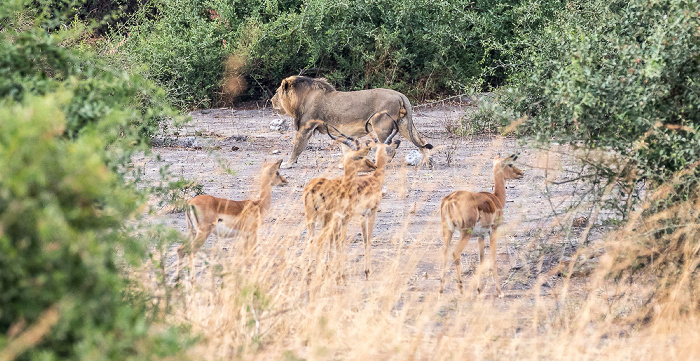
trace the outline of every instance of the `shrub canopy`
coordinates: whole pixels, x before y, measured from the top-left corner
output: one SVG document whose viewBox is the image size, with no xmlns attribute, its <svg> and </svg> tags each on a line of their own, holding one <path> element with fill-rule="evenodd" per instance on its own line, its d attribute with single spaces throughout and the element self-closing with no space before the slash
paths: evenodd
<svg viewBox="0 0 700 361">
<path fill-rule="evenodd" d="M 133 222 L 144 199 L 144 192 L 135 187 L 130 157 L 136 150 L 143 150 L 163 117 L 175 113 L 162 101 L 164 92 L 140 77 L 107 66 L 76 41 L 75 35 L 81 33 L 76 26 L 53 30 L 57 13 L 41 14 L 29 7 L 30 1 L 13 1 L 0 3 L 0 177 L 0 358 L 27 360 L 133 360 L 158 359 L 178 353 L 185 340 L 175 329 L 156 330 L 152 325 L 156 320 L 147 300 L 127 291 L 128 283 L 122 273 L 126 264 L 136 264 L 144 258 L 146 242 L 134 236 L 127 225 Z"/>
</svg>

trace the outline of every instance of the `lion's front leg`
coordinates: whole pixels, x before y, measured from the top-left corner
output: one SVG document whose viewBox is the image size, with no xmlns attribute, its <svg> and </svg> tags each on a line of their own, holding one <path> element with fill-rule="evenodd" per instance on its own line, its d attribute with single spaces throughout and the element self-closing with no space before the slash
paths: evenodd
<svg viewBox="0 0 700 361">
<path fill-rule="evenodd" d="M 309 130 L 309 127 L 302 127 L 302 129 L 297 131 L 294 142 L 293 148 L 289 160 L 281 165 L 280 168 L 291 168 L 296 163 L 298 158 L 301 153 L 306 147 L 311 136 L 313 132 L 312 130 Z"/>
</svg>

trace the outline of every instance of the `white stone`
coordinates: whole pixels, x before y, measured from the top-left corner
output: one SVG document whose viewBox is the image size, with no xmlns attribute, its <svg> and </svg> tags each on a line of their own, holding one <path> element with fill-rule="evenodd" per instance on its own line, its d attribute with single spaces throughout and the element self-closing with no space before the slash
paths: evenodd
<svg viewBox="0 0 700 361">
<path fill-rule="evenodd" d="M 270 129 L 274 131 L 281 131 L 279 132 L 285 131 L 288 129 L 288 125 L 286 121 L 283 119 L 279 118 L 277 119 L 273 119 L 270 123 Z"/>
<path fill-rule="evenodd" d="M 405 162 L 407 165 L 414 166 L 418 166 L 421 162 L 423 156 L 421 152 L 417 150 L 412 150 L 412 151 L 408 153 L 405 157 Z"/>
<path fill-rule="evenodd" d="M 186 137 L 183 144 L 185 148 L 186 147 L 191 148 L 198 147 L 199 145 L 196 139 L 197 138 L 193 136 L 189 136 L 187 137 Z"/>
</svg>

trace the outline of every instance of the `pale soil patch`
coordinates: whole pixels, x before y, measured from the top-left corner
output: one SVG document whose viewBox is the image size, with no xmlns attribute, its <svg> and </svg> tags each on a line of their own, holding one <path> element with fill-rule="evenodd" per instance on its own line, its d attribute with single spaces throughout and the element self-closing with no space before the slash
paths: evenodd
<svg viewBox="0 0 700 361">
<path fill-rule="evenodd" d="M 402 164 L 406 154 L 417 148 L 404 138 L 393 162 L 389 164 L 386 182 L 387 193 L 381 203 L 374 230 L 372 260 L 374 269 L 371 282 L 380 278 L 393 262 L 419 253 L 420 262 L 404 276 L 414 292 L 437 292 L 442 264 L 442 246 L 439 209 L 440 199 L 455 190 L 493 191 L 492 160 L 494 156 L 520 152 L 518 162 L 525 175 L 521 180 L 507 182 L 507 204 L 505 208 L 505 223 L 501 228 L 498 245 L 499 278 L 507 297 L 518 297 L 532 288 L 537 276 L 545 273 L 564 257 L 571 255 L 580 242 L 577 232 L 560 231 L 558 223 L 562 220 L 550 217 L 554 207 L 560 210 L 569 203 L 575 182 L 555 187 L 549 185 L 550 194 L 545 194 L 545 181 L 565 179 L 567 169 L 575 166 L 566 146 L 557 146 L 550 152 L 542 152 L 515 138 L 492 135 L 457 137 L 448 132 L 449 126 L 476 109 L 471 107 L 443 106 L 418 110 L 413 118 L 417 128 L 436 148 L 433 157 L 435 169 L 410 167 Z M 192 122 L 161 144 L 170 144 L 175 146 L 155 146 L 153 151 L 162 161 L 136 159 L 143 165 L 147 179 L 158 179 L 160 166 L 168 164 L 171 174 L 201 183 L 206 194 L 238 200 L 258 196 L 258 174 L 265 159 L 287 158 L 291 150 L 294 131 L 289 117 L 281 117 L 270 108 L 251 109 L 229 109 L 225 108 L 191 112 Z M 272 244 L 274 239 L 292 233 L 298 235 L 301 243 L 307 240 L 301 195 L 304 187 L 313 177 L 338 177 L 343 173 L 337 166 L 342 153 L 325 134 L 315 134 L 294 168 L 280 170 L 290 183 L 285 187 L 272 189 L 273 205 L 262 231 L 260 248 Z M 354 237 L 348 252 L 350 282 L 364 282 L 363 263 L 363 249 L 358 221 L 350 225 L 348 234 Z M 473 239 L 466 248 L 462 258 L 467 281 L 471 278 L 478 261 L 477 241 Z M 154 220 L 185 232 L 184 212 L 158 216 Z M 285 118 L 291 127 L 284 132 L 270 130 L 270 120 Z M 453 266 L 451 262 L 446 292 L 457 292 Z M 487 295 L 495 294 L 491 277 L 483 275 Z M 593 238 L 600 238 L 601 230 L 594 226 Z M 236 245 L 226 240 L 223 247 L 236 249 Z M 196 147 L 181 146 L 192 141 L 193 135 Z M 545 282 L 544 295 L 552 284 Z M 209 250 L 211 238 L 202 250 Z"/>
</svg>

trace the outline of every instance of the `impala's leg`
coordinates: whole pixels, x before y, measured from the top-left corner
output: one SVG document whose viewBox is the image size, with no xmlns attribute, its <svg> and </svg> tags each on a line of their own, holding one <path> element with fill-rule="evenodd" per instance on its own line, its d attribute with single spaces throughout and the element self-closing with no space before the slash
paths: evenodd
<svg viewBox="0 0 700 361">
<path fill-rule="evenodd" d="M 331 260 L 332 254 L 332 248 L 335 244 L 335 240 L 337 237 L 337 228 L 338 226 L 335 218 L 333 214 L 329 212 L 325 217 L 324 222 L 324 231 L 320 240 L 319 245 L 325 248 L 326 244 L 328 247 L 324 257 L 324 263 L 328 264 Z"/>
<path fill-rule="evenodd" d="M 363 219 L 362 233 L 365 250 L 365 272 L 366 280 L 368 280 L 371 272 L 371 248 L 373 228 L 375 222 L 376 214 L 376 209 L 372 209 L 370 214 Z"/>
<path fill-rule="evenodd" d="M 251 257 L 253 254 L 253 252 L 258 241 L 258 230 L 256 229 L 252 229 L 249 233 L 244 236 L 244 257 L 247 258 Z"/>
<path fill-rule="evenodd" d="M 247 256 L 252 256 L 257 246 L 259 239 L 259 230 L 262 228 L 263 218 L 261 214 L 258 214 L 257 218 L 252 228 L 248 239 L 249 243 L 246 248 Z"/>
<path fill-rule="evenodd" d="M 326 268 L 321 264 L 327 264 L 326 258 L 327 259 L 333 244 L 333 239 L 335 231 L 335 227 L 333 218 L 331 212 L 326 212 L 321 215 L 321 231 L 312 240 L 315 254 L 313 259 L 309 266 L 309 275 L 311 276 L 311 271 L 312 263 L 315 263 L 316 273 L 322 272 Z M 330 251 L 324 252 L 327 245 Z"/>
<path fill-rule="evenodd" d="M 319 220 L 320 213 L 313 201 L 313 194 L 309 193 L 306 193 L 303 195 L 304 199 L 304 209 L 305 217 L 309 238 L 309 242 L 312 243 L 315 237 L 316 225 L 318 218 Z"/>
<path fill-rule="evenodd" d="M 178 255 L 177 266 L 176 282 L 179 282 L 180 278 L 180 274 L 185 255 L 188 255 L 190 259 L 198 251 L 209 236 L 213 232 L 214 226 L 207 228 L 203 230 L 199 229 L 196 229 L 196 232 L 189 242 L 180 246 L 177 251 Z"/>
<path fill-rule="evenodd" d="M 496 230 L 495 227 L 489 237 L 490 243 L 490 250 L 492 258 L 493 266 L 493 272 L 494 280 L 498 294 L 498 298 L 503 298 L 504 295 L 501 289 L 498 275 L 497 260 Z"/>
<path fill-rule="evenodd" d="M 478 238 L 479 252 L 479 267 L 483 266 L 484 264 L 484 256 L 485 240 L 483 236 L 479 236 Z M 481 285 L 481 281 L 480 272 L 476 272 L 477 282 L 477 290 L 480 294 L 482 290 Z"/>
<path fill-rule="evenodd" d="M 343 216 L 338 216 L 337 223 L 338 227 L 336 231 L 335 246 L 336 250 L 335 257 L 337 264 L 338 269 L 340 273 L 342 281 L 344 282 L 346 281 L 345 268 L 346 263 L 345 262 L 346 249 L 345 246 L 347 243 L 347 229 L 350 217 L 348 213 L 344 211 Z"/>
<path fill-rule="evenodd" d="M 443 266 L 440 285 L 440 293 L 443 293 L 444 289 L 445 276 L 448 265 L 448 260 L 449 248 L 453 234 L 453 230 L 450 229 L 447 225 L 443 223 L 442 229 L 443 237 L 443 245 L 444 249 Z"/>
<path fill-rule="evenodd" d="M 461 293 L 463 293 L 463 284 L 461 276 L 461 255 L 463 250 L 468 242 L 471 235 L 472 229 L 466 230 L 460 230 L 460 240 L 456 247 L 453 253 L 453 256 L 457 274 L 458 284 Z"/>
<path fill-rule="evenodd" d="M 316 223 L 313 215 L 306 214 L 306 221 L 309 238 L 309 242 L 312 243 L 315 237 Z"/>
<path fill-rule="evenodd" d="M 310 247 L 312 253 L 309 257 L 309 261 L 307 269 L 307 273 L 309 278 L 310 283 L 312 276 L 312 270 L 314 263 L 317 268 L 320 260 L 320 253 L 322 249 L 323 244 L 321 240 L 327 233 L 327 227 L 328 225 L 325 221 L 325 216 L 317 213 L 313 216 L 321 219 L 315 218 L 309 223 L 307 223 L 307 227 L 309 227 L 310 233 Z M 315 232 L 315 228 L 319 222 L 321 226 L 320 232 L 318 234 Z"/>
<path fill-rule="evenodd" d="M 296 163 L 298 158 L 301 153 L 306 147 L 311 136 L 314 132 L 308 127 L 302 127 L 302 129 L 298 130 L 296 134 L 292 151 L 289 160 L 281 165 L 280 168 L 291 168 L 295 162 Z"/>
<path fill-rule="evenodd" d="M 337 236 L 334 241 L 335 245 L 334 266 L 337 270 L 340 275 L 337 280 L 339 284 L 342 281 L 344 284 L 346 281 L 345 266 L 345 256 L 344 241 L 346 233 L 342 224 L 340 224 L 340 227 L 337 231 Z"/>
<path fill-rule="evenodd" d="M 314 273 L 318 274 L 320 270 L 324 245 L 317 237 L 312 244 L 312 248 L 311 250 L 312 254 L 309 261 L 308 265 L 307 272 L 309 279 L 309 284 L 314 278 Z M 315 266 L 315 272 L 313 271 Z M 320 234 L 323 235 L 323 232 Z"/>
</svg>

